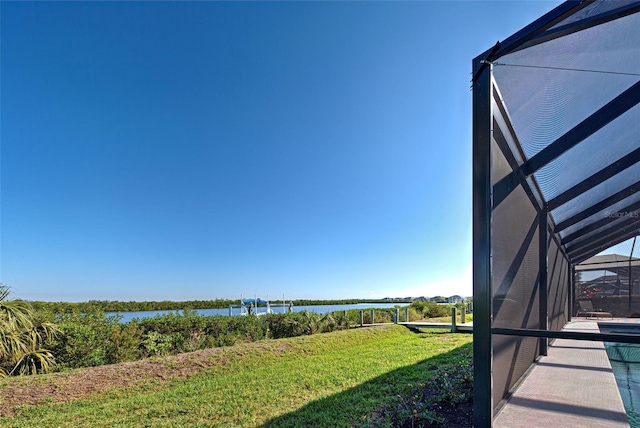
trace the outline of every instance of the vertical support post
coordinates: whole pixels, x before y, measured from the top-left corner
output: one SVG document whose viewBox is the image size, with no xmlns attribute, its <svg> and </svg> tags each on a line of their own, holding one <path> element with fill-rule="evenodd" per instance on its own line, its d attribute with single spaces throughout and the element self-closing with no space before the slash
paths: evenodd
<svg viewBox="0 0 640 428">
<path fill-rule="evenodd" d="M 229 312 L 229 316 L 232 316 L 232 305 L 230 305 L 228 306 Z"/>
<path fill-rule="evenodd" d="M 409 307 L 405 307 L 405 316 L 404 318 L 405 322 L 409 322 Z"/>
<path fill-rule="evenodd" d="M 359 312 L 360 324 L 361 328 L 364 324 L 364 315 L 363 310 L 360 310 Z"/>
<path fill-rule="evenodd" d="M 461 308 L 461 324 L 465 324 L 466 322 L 466 308 L 467 307 L 463 306 Z"/>
<path fill-rule="evenodd" d="M 396 308 L 395 310 L 394 319 L 394 323 L 397 324 L 399 323 L 399 308 Z"/>
<path fill-rule="evenodd" d="M 576 301 L 575 270 L 575 265 L 569 265 L 569 285 L 568 283 L 569 289 L 569 312 L 568 321 L 572 321 L 573 311 L 576 305 Z"/>
<path fill-rule="evenodd" d="M 374 314 L 374 309 L 371 309 L 370 312 L 370 323 L 373 324 L 375 323 Z"/>
<path fill-rule="evenodd" d="M 451 308 L 451 319 L 452 317 L 451 324 L 451 331 L 452 333 L 456 333 L 457 331 L 457 323 L 456 316 L 457 316 L 456 312 L 456 308 L 455 306 Z"/>
<path fill-rule="evenodd" d="M 473 203 L 473 231 L 472 235 L 473 261 L 473 291 L 474 313 L 473 350 L 474 374 L 473 427 L 491 427 L 493 419 L 493 386 L 492 371 L 493 347 L 491 331 L 493 310 L 492 302 L 491 253 L 492 191 L 491 175 L 492 155 L 491 149 L 492 141 L 492 74 L 491 65 L 484 63 L 485 56 L 481 55 L 473 61 L 474 79 L 472 93 L 473 111 L 472 115 L 473 129 L 472 159 L 473 163 L 472 185 Z"/>
<path fill-rule="evenodd" d="M 539 328 L 542 330 L 548 330 L 548 215 L 546 210 L 539 212 L 539 320 L 540 324 Z M 539 338 L 540 355 L 548 355 L 548 338 Z"/>
<path fill-rule="evenodd" d="M 632 286 L 633 282 L 632 277 L 632 264 L 633 254 L 636 242 L 637 236 L 634 236 L 632 245 L 629 257 L 628 280 L 628 316 L 631 316 L 632 310 L 632 294 L 633 290 Z"/>
</svg>

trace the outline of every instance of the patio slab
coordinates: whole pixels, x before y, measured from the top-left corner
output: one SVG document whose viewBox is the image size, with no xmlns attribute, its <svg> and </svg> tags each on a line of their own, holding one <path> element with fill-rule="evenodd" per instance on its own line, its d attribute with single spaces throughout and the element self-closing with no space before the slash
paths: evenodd
<svg viewBox="0 0 640 428">
<path fill-rule="evenodd" d="M 612 369 L 602 342 L 556 339 L 549 347 L 547 356 L 540 358 L 494 419 L 493 426 L 498 428 L 517 427 L 584 427 L 629 428 L 629 424 Z M 599 332 L 597 320 L 574 320 L 565 326 L 564 331 Z"/>
</svg>

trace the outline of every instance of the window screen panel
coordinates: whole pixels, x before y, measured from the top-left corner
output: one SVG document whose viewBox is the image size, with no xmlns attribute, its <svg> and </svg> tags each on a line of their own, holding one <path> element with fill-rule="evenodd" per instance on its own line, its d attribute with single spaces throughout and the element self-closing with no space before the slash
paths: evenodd
<svg viewBox="0 0 640 428">
<path fill-rule="evenodd" d="M 640 44 L 640 14 L 635 14 L 614 21 L 521 50 L 504 56 L 494 66 L 494 74 L 515 129 L 527 158 L 532 157 L 639 80 L 640 60 L 637 49 Z M 610 74 L 580 71 L 575 69 L 636 74 L 632 75 Z"/>
<path fill-rule="evenodd" d="M 545 199 L 550 200 L 591 176 L 607 166 L 614 163 L 640 146 L 640 105 L 637 105 L 612 122 L 553 161 L 539 170 L 535 175 Z M 620 173 L 628 173 L 627 170 Z"/>
<path fill-rule="evenodd" d="M 558 223 L 562 222 L 571 217 L 617 193 L 627 188 L 640 180 L 640 162 L 621 173 L 607 180 L 552 211 L 553 218 Z"/>
</svg>

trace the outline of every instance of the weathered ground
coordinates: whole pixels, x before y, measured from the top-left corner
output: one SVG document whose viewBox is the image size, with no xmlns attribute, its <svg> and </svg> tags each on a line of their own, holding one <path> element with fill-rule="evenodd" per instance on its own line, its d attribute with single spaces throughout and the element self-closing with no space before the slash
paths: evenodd
<svg viewBox="0 0 640 428">
<path fill-rule="evenodd" d="M 104 366 L 81 369 L 67 372 L 55 373 L 44 376 L 36 376 L 8 379 L 0 384 L 0 416 L 6 416 L 13 415 L 17 406 L 34 405 L 44 402 L 53 403 L 64 403 L 113 388 L 130 386 L 142 381 L 154 379 L 163 381 L 175 378 L 185 378 L 213 365 L 215 360 L 210 357 L 220 352 L 220 348 L 212 348 L 199 351 L 161 358 L 155 358 Z"/>
</svg>

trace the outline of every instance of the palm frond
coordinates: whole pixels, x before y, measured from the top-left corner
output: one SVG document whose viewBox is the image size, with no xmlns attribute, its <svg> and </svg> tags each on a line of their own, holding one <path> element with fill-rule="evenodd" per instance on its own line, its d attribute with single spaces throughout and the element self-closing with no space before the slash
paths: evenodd
<svg viewBox="0 0 640 428">
<path fill-rule="evenodd" d="M 7 331 L 0 331 L 0 360 L 15 360 L 21 355 L 29 351 L 29 345 L 24 336 L 20 331 L 14 330 Z"/>
<path fill-rule="evenodd" d="M 39 349 L 35 350 L 32 350 L 22 356 L 10 373 L 11 374 L 27 375 L 41 373 L 45 373 L 55 366 L 55 360 L 50 351 L 43 349 Z"/>
<path fill-rule="evenodd" d="M 0 301 L 2 301 L 6 299 L 10 293 L 10 288 L 0 283 Z"/>
<path fill-rule="evenodd" d="M 17 300 L 0 300 L 0 328 L 26 328 L 32 326 L 32 309 L 28 302 Z"/>
<path fill-rule="evenodd" d="M 41 348 L 44 342 L 53 339 L 60 332 L 55 324 L 33 320 L 34 315 L 32 307 L 28 302 L 20 300 L 9 300 L 9 287 L 0 283 L 0 377 L 15 374 L 35 374 L 49 371 L 55 364 L 55 360 L 50 351 Z M 7 373 L 12 366 L 14 368 Z"/>
</svg>

